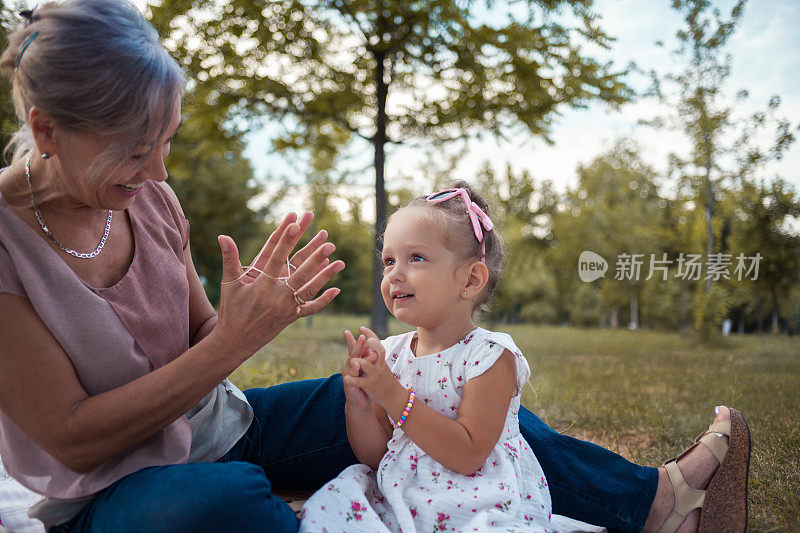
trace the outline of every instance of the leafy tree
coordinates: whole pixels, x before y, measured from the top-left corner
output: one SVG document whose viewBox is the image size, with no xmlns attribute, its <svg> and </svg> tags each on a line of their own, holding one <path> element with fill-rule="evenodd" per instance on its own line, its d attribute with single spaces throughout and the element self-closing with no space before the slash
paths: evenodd
<svg viewBox="0 0 800 533">
<path fill-rule="evenodd" d="M 725 54 L 725 47 L 743 14 L 746 0 L 737 0 L 726 17 L 708 0 L 673 0 L 672 7 L 682 15 L 685 25 L 676 33 L 680 46 L 675 52 L 686 59 L 686 67 L 678 74 L 669 74 L 660 79 L 653 73 L 653 93 L 675 109 L 675 114 L 650 121 L 655 126 L 681 129 L 691 141 L 692 149 L 688 159 L 672 155 L 673 168 L 679 175 L 679 186 L 695 205 L 702 205 L 705 224 L 705 246 L 706 258 L 721 250 L 718 240 L 724 224 L 718 218 L 718 197 L 724 194 L 725 185 L 753 173 L 769 160 L 779 159 L 795 139 L 789 122 L 776 116 L 780 101 L 778 97 L 771 98 L 765 111 L 756 113 L 747 120 L 735 119 L 736 107 L 726 101 L 725 87 L 730 74 L 731 56 Z M 707 276 L 702 287 L 704 295 L 696 295 L 695 324 L 701 337 L 705 337 L 719 325 L 714 322 L 718 317 L 724 317 L 726 297 L 709 297 L 712 287 L 712 278 Z M 773 141 L 768 147 L 760 147 L 756 141 L 758 132 L 774 127 Z M 734 103 L 742 102 L 748 95 L 747 90 L 738 92 Z M 699 306 L 717 306 L 717 309 L 698 309 Z M 731 155 L 736 164 L 725 166 Z"/>
<path fill-rule="evenodd" d="M 677 116 L 667 117 L 673 126 L 682 129 L 692 141 L 692 151 L 689 159 L 685 160 L 673 155 L 673 162 L 682 174 L 682 185 L 691 189 L 697 200 L 704 202 L 707 225 L 706 255 L 714 252 L 714 215 L 715 181 L 719 181 L 719 158 L 724 149 L 720 137 L 731 124 L 731 108 L 721 103 L 724 84 L 730 72 L 730 58 L 722 55 L 723 47 L 732 33 L 743 12 L 745 0 L 738 0 L 732 9 L 728 20 L 723 20 L 717 8 L 710 17 L 707 11 L 712 8 L 710 0 L 673 0 L 672 7 L 684 16 L 685 26 L 676 33 L 681 47 L 675 52 L 685 55 L 688 63 L 684 71 L 677 75 L 667 74 L 663 80 L 676 88 L 679 94 L 674 99 L 662 92 L 662 83 L 655 79 L 654 92 L 664 101 L 675 105 Z M 652 124 L 663 126 L 666 121 L 657 118 Z M 710 292 L 712 282 L 708 279 L 704 291 Z"/>
<path fill-rule="evenodd" d="M 585 54 L 581 45 L 608 46 L 609 39 L 598 25 L 589 0 L 521 0 L 511 3 L 520 13 L 496 28 L 480 22 L 469 10 L 484 5 L 473 0 L 401 0 L 277 0 L 273 2 L 168 0 L 150 8 L 153 22 L 163 35 L 171 35 L 175 53 L 197 84 L 195 95 L 217 109 L 221 117 L 257 118 L 267 116 L 279 119 L 287 130 L 277 147 L 304 149 L 317 145 L 336 151 L 341 133 L 363 138 L 373 145 L 376 177 L 376 238 L 381 232 L 386 214 L 384 175 L 385 144 L 419 140 L 439 142 L 486 131 L 499 136 L 522 128 L 535 135 L 547 135 L 554 113 L 562 106 L 581 106 L 596 98 L 618 105 L 629 95 L 618 74 Z M 381 334 L 386 333 L 385 312 L 379 295 L 380 267 L 376 258 L 373 270 L 372 326 Z M 575 26 L 560 21 L 559 11 L 568 9 Z M 488 2 L 489 9 L 499 5 Z"/>
</svg>

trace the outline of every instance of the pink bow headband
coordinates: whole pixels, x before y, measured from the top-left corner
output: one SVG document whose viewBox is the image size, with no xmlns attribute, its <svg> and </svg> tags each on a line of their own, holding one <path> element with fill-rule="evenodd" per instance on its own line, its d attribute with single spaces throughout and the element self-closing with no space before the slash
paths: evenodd
<svg viewBox="0 0 800 533">
<path fill-rule="evenodd" d="M 426 201 L 430 203 L 439 203 L 450 199 L 459 194 L 464 202 L 476 238 L 481 244 L 481 249 L 482 253 L 481 262 L 485 262 L 485 247 L 483 228 L 487 231 L 491 231 L 495 227 L 491 220 L 476 203 L 471 200 L 465 188 L 450 188 L 434 193 L 426 197 Z"/>
</svg>

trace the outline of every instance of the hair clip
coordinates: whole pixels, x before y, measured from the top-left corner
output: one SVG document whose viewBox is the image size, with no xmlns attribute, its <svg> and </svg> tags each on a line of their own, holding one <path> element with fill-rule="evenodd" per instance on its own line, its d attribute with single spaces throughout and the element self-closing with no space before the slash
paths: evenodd
<svg viewBox="0 0 800 533">
<path fill-rule="evenodd" d="M 16 68 L 19 68 L 22 57 L 25 51 L 30 44 L 38 34 L 40 32 L 36 31 L 31 34 L 22 45 L 21 50 L 16 61 Z"/>
<path fill-rule="evenodd" d="M 476 238 L 481 245 L 481 262 L 485 262 L 485 245 L 483 229 L 490 232 L 494 227 L 494 225 L 488 216 L 470 197 L 465 188 L 450 188 L 426 196 L 426 202 L 435 204 L 446 201 L 457 196 L 462 198 Z"/>
</svg>

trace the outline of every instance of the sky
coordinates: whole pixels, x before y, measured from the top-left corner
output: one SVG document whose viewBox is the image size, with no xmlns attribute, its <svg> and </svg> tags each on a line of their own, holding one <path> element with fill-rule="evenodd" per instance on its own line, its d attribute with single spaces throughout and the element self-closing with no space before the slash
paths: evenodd
<svg viewBox="0 0 800 533">
<path fill-rule="evenodd" d="M 548 145 L 541 139 L 520 135 L 505 142 L 490 138 L 470 141 L 468 152 L 459 159 L 457 170 L 468 181 L 487 160 L 500 172 L 509 164 L 516 169 L 528 169 L 537 180 L 549 179 L 562 191 L 577 183 L 576 169 L 610 148 L 622 137 L 632 137 L 639 143 L 644 160 L 658 170 L 665 170 L 668 153 L 688 154 L 689 143 L 679 131 L 658 130 L 639 124 L 640 120 L 662 115 L 669 110 L 654 101 L 643 99 L 614 110 L 596 102 L 583 109 L 563 109 L 555 121 L 551 136 L 554 144 Z M 778 94 L 782 100 L 780 115 L 789 118 L 796 127 L 800 120 L 800 20 L 800 0 L 750 0 L 739 24 L 727 47 L 733 58 L 731 74 L 726 85 L 731 95 L 740 89 L 747 89 L 751 96 L 737 108 L 748 113 L 764 108 L 771 95 Z M 620 70 L 632 61 L 645 70 L 654 69 L 660 72 L 680 69 L 680 60 L 670 52 L 676 48 L 675 34 L 682 22 L 679 14 L 670 7 L 671 0 L 595 0 L 595 10 L 602 16 L 601 27 L 616 39 L 609 52 L 604 52 L 598 57 L 613 60 Z M 303 176 L 286 156 L 274 154 L 270 141 L 280 128 L 273 125 L 250 134 L 245 154 L 252 160 L 257 178 L 266 184 L 268 190 L 277 187 L 276 178 L 286 177 L 299 184 Z M 393 179 L 401 175 L 414 175 L 426 161 L 426 148 L 389 145 L 387 149 L 386 179 L 389 190 Z M 800 191 L 800 143 L 795 143 L 781 161 L 770 164 L 761 174 L 768 178 L 779 175 Z M 364 170 L 354 178 L 367 189 L 374 183 L 374 171 L 371 167 L 371 147 L 364 141 L 363 149 L 356 145 L 364 160 L 357 158 L 353 165 Z M 285 204 L 278 212 L 303 208 L 300 198 Z M 644 77 L 633 75 L 628 80 L 635 89 L 645 87 Z M 734 3 L 729 0 L 719 0 L 714 3 L 724 10 Z M 479 15 L 490 21 L 499 13 L 484 12 Z M 375 210 L 365 203 L 365 217 Z M 656 41 L 663 41 L 664 47 L 655 46 Z M 435 153 L 446 156 L 446 149 Z"/>
</svg>

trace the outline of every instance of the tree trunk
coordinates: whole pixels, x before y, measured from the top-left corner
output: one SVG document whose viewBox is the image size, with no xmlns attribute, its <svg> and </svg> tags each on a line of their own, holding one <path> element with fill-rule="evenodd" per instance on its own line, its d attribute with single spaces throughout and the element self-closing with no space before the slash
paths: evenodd
<svg viewBox="0 0 800 533">
<path fill-rule="evenodd" d="M 630 321 L 629 328 L 633 330 L 637 329 L 639 324 L 638 313 L 638 297 L 635 285 L 630 285 Z"/>
<path fill-rule="evenodd" d="M 384 338 L 388 335 L 387 312 L 381 293 L 380 286 L 382 278 L 383 268 L 382 262 L 380 257 L 381 247 L 380 237 L 385 228 L 386 210 L 386 196 L 384 182 L 384 172 L 387 117 L 386 116 L 386 103 L 388 91 L 388 87 L 384 79 L 384 67 L 385 51 L 375 51 L 374 55 L 376 62 L 376 90 L 378 109 L 377 107 L 376 130 L 373 141 L 376 178 L 376 186 L 375 253 L 373 261 L 373 283 L 371 317 L 370 324 L 371 328 L 380 338 Z"/>
<path fill-rule="evenodd" d="M 779 334 L 779 313 L 778 298 L 777 293 L 775 288 L 773 286 L 772 295 L 772 311 L 771 334 Z"/>
<path fill-rule="evenodd" d="M 706 132 L 705 139 L 707 150 L 706 159 L 705 176 L 707 200 L 706 208 L 707 230 L 707 242 L 706 261 L 708 261 L 710 256 L 713 252 L 714 248 L 713 215 L 713 206 L 714 196 L 710 173 L 711 173 L 711 155 L 710 136 Z M 712 280 L 709 276 L 705 281 L 705 293 L 707 294 L 711 292 Z"/>
<path fill-rule="evenodd" d="M 684 278 L 681 282 L 681 300 L 680 304 L 679 327 L 682 331 L 687 325 L 688 298 L 689 296 L 688 291 L 687 282 Z"/>
</svg>

